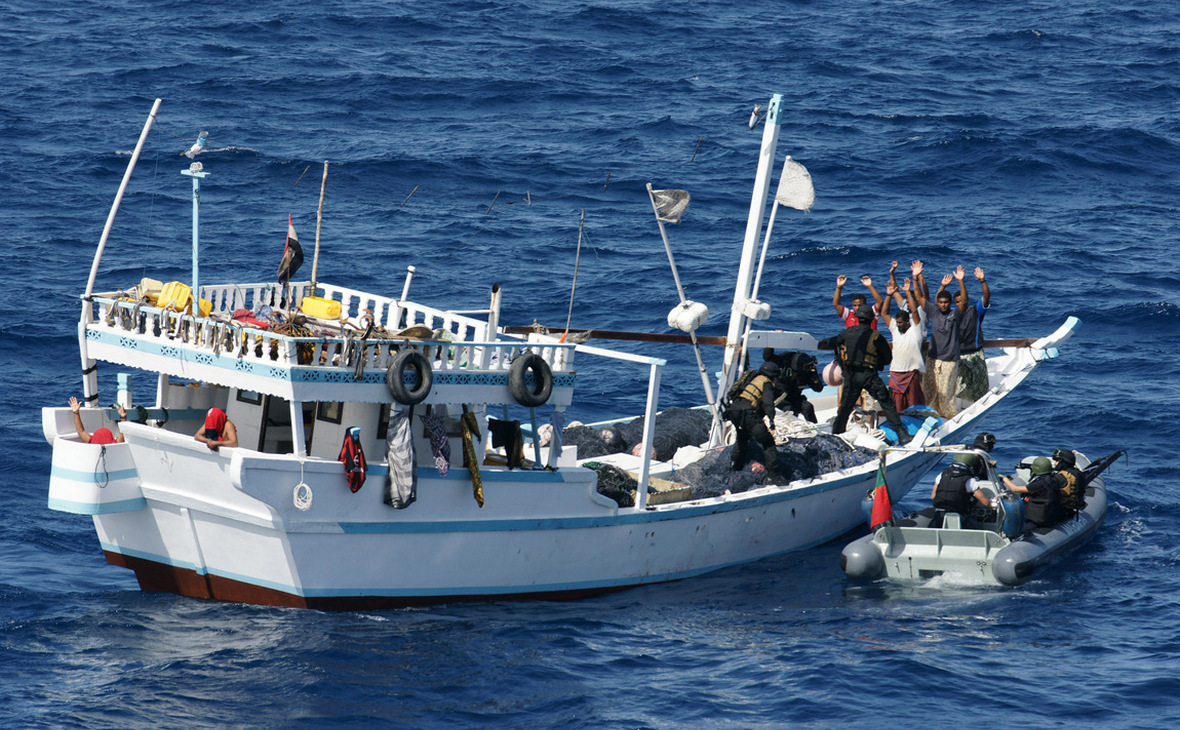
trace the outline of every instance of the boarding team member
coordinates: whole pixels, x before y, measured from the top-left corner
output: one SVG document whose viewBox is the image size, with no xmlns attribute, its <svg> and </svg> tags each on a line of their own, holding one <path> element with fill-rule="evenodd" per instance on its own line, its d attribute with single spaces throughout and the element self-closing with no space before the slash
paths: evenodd
<svg viewBox="0 0 1180 730">
<path fill-rule="evenodd" d="M 820 343 L 821 347 L 833 347 L 843 373 L 843 389 L 841 393 L 839 408 L 832 427 L 832 434 L 843 434 L 848 419 L 862 392 L 867 390 L 871 396 L 879 402 L 888 422 L 898 435 L 898 444 L 904 445 L 912 439 L 903 425 L 889 393 L 878 373 L 891 363 L 891 349 L 885 337 L 868 326 L 874 315 L 873 311 L 868 305 L 863 305 L 857 310 L 858 324 Z"/>
<path fill-rule="evenodd" d="M 1035 457 L 1030 467 L 1031 481 L 1025 486 L 1014 483 L 1008 476 L 1002 477 L 1005 486 L 1012 491 L 1027 495 L 1026 509 L 1025 513 L 1026 521 L 1025 529 L 1036 527 L 1047 527 L 1058 523 L 1062 520 L 1061 499 L 1056 479 L 1052 472 L 1052 464 L 1046 456 Z"/>
<path fill-rule="evenodd" d="M 741 470 L 747 463 L 747 445 L 751 438 L 762 446 L 767 477 L 772 483 L 778 481 L 777 456 L 775 441 L 775 402 L 779 394 L 776 381 L 781 374 L 781 369 L 775 362 L 764 362 L 756 375 L 734 401 L 729 414 L 736 430 L 736 438 L 732 458 L 733 471 Z"/>
<path fill-rule="evenodd" d="M 803 394 L 804 388 L 809 387 L 818 393 L 825 387 L 818 373 L 816 360 L 813 356 L 802 352 L 788 352 L 776 354 L 773 348 L 765 348 L 763 352 L 763 361 L 772 362 L 780 366 L 781 372 L 776 383 L 781 393 L 776 404 L 790 410 L 794 415 L 800 415 L 805 419 L 813 423 L 818 422 L 814 407 Z"/>
<path fill-rule="evenodd" d="M 939 474 L 935 481 L 931 494 L 933 508 L 966 516 L 970 511 L 973 499 L 985 508 L 991 508 L 991 501 L 979 486 L 979 481 L 976 477 L 976 468 L 979 457 L 974 454 L 960 453 L 955 456 L 954 461 Z"/>
</svg>

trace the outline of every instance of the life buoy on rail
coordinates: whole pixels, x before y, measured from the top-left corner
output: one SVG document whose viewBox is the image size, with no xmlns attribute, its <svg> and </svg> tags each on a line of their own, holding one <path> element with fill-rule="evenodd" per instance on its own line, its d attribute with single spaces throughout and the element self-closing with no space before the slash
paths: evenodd
<svg viewBox="0 0 1180 730">
<path fill-rule="evenodd" d="M 547 402 L 552 392 L 553 382 L 552 370 L 547 362 L 538 354 L 530 352 L 519 356 L 512 361 L 508 376 L 508 382 L 511 394 L 518 403 L 529 408 L 540 406 Z M 526 373 L 532 371 L 533 383 L 531 388 L 525 381 Z"/>
<path fill-rule="evenodd" d="M 430 393 L 433 382 L 433 370 L 428 360 L 418 350 L 408 349 L 398 353 L 386 373 L 386 381 L 387 387 L 394 400 L 403 405 L 415 405 L 423 401 Z M 416 371 L 418 378 L 417 385 L 412 389 L 406 386 L 404 376 L 410 370 Z"/>
</svg>

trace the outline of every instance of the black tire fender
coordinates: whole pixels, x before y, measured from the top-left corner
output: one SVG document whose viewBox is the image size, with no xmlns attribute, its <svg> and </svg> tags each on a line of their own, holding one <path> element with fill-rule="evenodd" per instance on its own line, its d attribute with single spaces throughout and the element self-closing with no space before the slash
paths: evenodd
<svg viewBox="0 0 1180 730">
<path fill-rule="evenodd" d="M 510 391 L 516 402 L 523 406 L 532 408 L 542 405 L 547 402 L 552 392 L 553 384 L 553 375 L 549 364 L 537 353 L 529 352 L 520 355 L 513 360 L 509 369 L 508 382 Z M 531 389 L 525 380 L 525 375 L 532 371 L 534 383 Z"/>
<path fill-rule="evenodd" d="M 415 405 L 423 401 L 430 393 L 433 383 L 433 371 L 428 359 L 416 350 L 406 349 L 397 354 L 386 373 L 386 384 L 389 391 L 394 400 L 403 405 Z M 404 375 L 411 370 L 417 371 L 418 377 L 418 383 L 412 390 L 405 385 Z"/>
</svg>

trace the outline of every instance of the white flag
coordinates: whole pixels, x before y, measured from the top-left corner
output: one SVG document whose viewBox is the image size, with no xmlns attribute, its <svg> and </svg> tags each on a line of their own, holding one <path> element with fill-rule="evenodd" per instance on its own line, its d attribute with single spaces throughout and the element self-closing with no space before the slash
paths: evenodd
<svg viewBox="0 0 1180 730">
<path fill-rule="evenodd" d="M 815 201 L 815 193 L 810 174 L 804 166 L 792 160 L 790 156 L 786 156 L 780 178 L 779 186 L 775 198 L 776 202 L 782 205 L 807 212 Z"/>
<path fill-rule="evenodd" d="M 682 216 L 686 211 L 690 201 L 690 196 L 687 190 L 669 189 L 665 190 L 652 190 L 651 193 L 656 209 L 657 218 L 662 221 L 678 224 Z"/>
</svg>

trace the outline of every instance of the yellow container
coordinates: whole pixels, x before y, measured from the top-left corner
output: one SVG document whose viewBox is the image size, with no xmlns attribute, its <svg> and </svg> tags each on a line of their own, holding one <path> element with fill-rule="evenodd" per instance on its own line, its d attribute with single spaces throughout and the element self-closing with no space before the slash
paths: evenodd
<svg viewBox="0 0 1180 730">
<path fill-rule="evenodd" d="M 191 313 L 191 287 L 178 281 L 174 281 L 163 285 L 156 303 L 161 308 L 187 312 Z M 205 317 L 211 313 L 212 305 L 209 300 L 200 299 L 200 316 Z"/>
<path fill-rule="evenodd" d="M 312 296 L 307 296 L 302 299 L 300 307 L 303 313 L 307 316 L 319 319 L 332 320 L 339 320 L 341 317 L 341 304 L 339 301 Z"/>
</svg>

